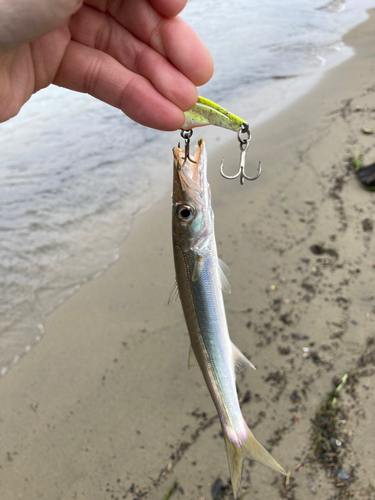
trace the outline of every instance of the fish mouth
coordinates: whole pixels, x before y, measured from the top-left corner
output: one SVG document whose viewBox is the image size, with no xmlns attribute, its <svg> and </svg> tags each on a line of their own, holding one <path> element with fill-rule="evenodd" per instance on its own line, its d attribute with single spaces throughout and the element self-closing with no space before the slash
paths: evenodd
<svg viewBox="0 0 375 500">
<path fill-rule="evenodd" d="M 192 179 L 197 175 L 198 169 L 200 159 L 205 149 L 205 142 L 202 137 L 198 142 L 197 148 L 195 153 L 193 157 L 189 153 L 189 157 L 186 157 L 185 149 L 178 147 L 173 148 L 173 152 L 176 165 L 175 165 L 178 170 L 183 170 L 188 177 Z"/>
<path fill-rule="evenodd" d="M 203 138 L 198 141 L 197 149 L 193 157 L 190 153 L 188 158 L 185 151 L 185 150 L 178 147 L 173 148 L 174 162 L 174 192 L 181 191 L 188 193 L 194 192 L 200 195 L 202 195 L 205 189 L 207 168 L 206 153 L 205 142 Z"/>
</svg>

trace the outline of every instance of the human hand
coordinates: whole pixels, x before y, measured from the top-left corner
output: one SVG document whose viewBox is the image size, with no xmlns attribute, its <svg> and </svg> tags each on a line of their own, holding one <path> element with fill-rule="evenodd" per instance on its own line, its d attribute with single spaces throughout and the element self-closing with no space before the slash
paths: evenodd
<svg viewBox="0 0 375 500">
<path fill-rule="evenodd" d="M 184 112 L 196 104 L 197 96 L 196 87 L 205 83 L 212 77 L 213 63 L 209 51 L 188 24 L 177 16 L 186 4 L 186 0 L 0 0 L 0 122 L 15 116 L 32 94 L 52 83 L 69 89 L 87 93 L 121 110 L 134 120 L 146 126 L 163 130 L 177 130 L 184 122 Z"/>
</svg>

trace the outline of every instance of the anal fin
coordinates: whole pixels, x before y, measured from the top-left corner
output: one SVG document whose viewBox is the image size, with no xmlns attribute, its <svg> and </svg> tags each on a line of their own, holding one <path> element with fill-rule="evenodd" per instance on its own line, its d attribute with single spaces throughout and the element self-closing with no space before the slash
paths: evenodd
<svg viewBox="0 0 375 500">
<path fill-rule="evenodd" d="M 232 351 L 233 361 L 235 368 L 235 372 L 237 373 L 241 371 L 246 368 L 250 367 L 254 369 L 256 369 L 255 367 L 245 355 L 232 343 Z"/>
</svg>

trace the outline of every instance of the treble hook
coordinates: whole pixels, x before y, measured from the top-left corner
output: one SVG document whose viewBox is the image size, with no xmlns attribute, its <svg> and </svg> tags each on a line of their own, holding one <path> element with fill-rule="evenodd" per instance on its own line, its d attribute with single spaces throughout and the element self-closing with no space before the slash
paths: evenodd
<svg viewBox="0 0 375 500">
<path fill-rule="evenodd" d="M 185 166 L 187 158 L 191 162 L 196 164 L 198 162 L 196 162 L 190 158 L 190 139 L 193 133 L 193 129 L 185 130 L 181 129 L 180 134 L 183 139 L 184 139 L 185 143 L 185 156 L 182 168 Z"/>
<path fill-rule="evenodd" d="M 250 144 L 251 138 L 251 134 L 249 129 L 248 124 L 242 124 L 240 129 L 238 132 L 238 138 L 240 150 L 241 151 L 240 158 L 240 162 L 239 169 L 238 173 L 232 176 L 225 175 L 223 169 L 224 159 L 222 160 L 220 168 L 220 172 L 223 177 L 227 179 L 234 179 L 240 176 L 240 182 L 242 186 L 245 180 L 253 181 L 257 179 L 261 174 L 261 164 L 260 160 L 259 163 L 256 176 L 251 178 L 245 174 L 245 159 L 247 150 Z M 242 139 L 241 134 L 246 132 L 247 136 L 247 139 Z"/>
</svg>

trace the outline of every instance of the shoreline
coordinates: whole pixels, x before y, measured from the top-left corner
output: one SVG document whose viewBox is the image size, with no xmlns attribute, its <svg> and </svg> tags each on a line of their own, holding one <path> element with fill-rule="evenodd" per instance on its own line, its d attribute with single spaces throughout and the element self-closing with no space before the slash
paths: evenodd
<svg viewBox="0 0 375 500">
<path fill-rule="evenodd" d="M 7 348 L 3 357 L 0 356 L 0 378 L 4 375 L 17 363 L 43 338 L 45 318 L 51 313 L 88 281 L 95 279 L 106 271 L 117 259 L 117 249 L 127 239 L 118 235 L 124 232 L 121 220 L 116 214 L 112 214 L 112 220 L 119 219 L 119 224 L 112 224 L 115 228 L 122 227 L 121 232 L 118 228 L 111 234 L 107 234 L 101 241 L 108 241 L 112 239 L 118 243 L 118 247 L 114 248 L 100 247 L 96 248 L 97 253 L 106 254 L 99 265 L 93 266 L 79 281 L 66 284 L 61 288 L 61 284 L 57 279 L 49 281 L 58 286 L 53 291 L 37 290 L 33 292 L 35 298 L 32 310 L 27 314 L 22 314 L 9 326 L 0 339 L 0 351 L 4 344 Z M 274 76 L 261 88 L 255 87 L 243 100 L 243 96 L 228 101 L 228 108 L 232 110 L 242 109 L 242 115 L 251 117 L 250 124 L 252 130 L 261 124 L 271 119 L 309 92 L 319 81 L 329 69 L 336 66 L 349 58 L 352 48 L 343 44 L 343 48 L 335 54 L 331 53 L 328 57 L 328 65 L 315 70 L 311 73 L 302 73 L 298 75 Z M 204 132 L 208 142 L 220 141 L 222 150 L 226 150 L 230 143 L 233 136 L 226 131 L 219 129 L 213 130 L 206 128 Z M 153 198 L 157 203 L 169 190 L 170 182 L 166 183 L 163 176 L 161 183 L 159 178 L 153 178 L 151 183 L 154 187 Z M 79 247 L 77 247 L 77 263 L 68 262 L 67 266 L 75 275 L 74 268 L 79 260 Z M 264 101 L 277 103 L 273 108 L 261 106 Z M 156 191 L 155 186 L 158 182 L 158 188 L 163 187 L 162 194 Z M 138 217 L 133 213 L 126 215 L 132 218 Z M 165 136 L 164 138 L 169 147 L 170 140 Z M 138 207 L 137 211 L 143 212 L 144 208 Z M 93 237 L 92 243 L 95 244 L 95 237 Z M 85 240 L 81 245 L 87 245 Z M 30 322 L 35 322 L 31 328 Z"/>
<path fill-rule="evenodd" d="M 375 217 L 374 194 L 362 190 L 348 166 L 348 157 L 361 150 L 365 152 L 365 164 L 375 161 L 372 137 L 361 134 L 360 127 L 372 125 L 374 59 L 372 49 L 375 15 L 372 9 L 370 18 L 343 38 L 357 50 L 355 56 L 327 72 L 314 88 L 272 119 L 255 128 L 247 162 L 251 170 L 259 157 L 265 167 L 259 181 L 244 186 L 222 179 L 218 171 L 222 150 L 215 151 L 215 142 L 207 143 L 219 255 L 231 268 L 232 297 L 225 298 L 229 328 L 233 342 L 249 356 L 258 369 L 237 379 L 241 392 L 250 391 L 251 401 L 243 407 L 244 416 L 260 441 L 273 449 L 273 455 L 284 467 L 293 470 L 309 452 L 311 418 L 335 375 L 343 375 L 359 357 L 367 338 L 375 332 L 372 296 L 375 258 L 371 243 L 372 231 L 363 231 L 361 221 Z M 176 478 L 185 494 L 177 489 L 172 499 L 210 498 L 211 487 L 218 477 L 226 485 L 229 474 L 220 430 L 211 401 L 199 371 L 186 369 L 189 343 L 180 305 L 166 306 L 174 278 L 170 228 L 170 198 L 168 194 L 149 212 L 136 218 L 129 235 L 121 247 L 119 260 L 97 279 L 86 284 L 46 319 L 44 339 L 0 381 L 2 444 L 3 453 L 0 457 L 0 490 L 2 499 L 26 498 L 83 499 L 124 498 L 162 498 Z M 366 472 L 374 467 L 374 447 L 359 425 L 366 427 L 371 419 L 366 405 L 373 405 L 374 388 L 365 390 L 356 407 L 364 407 L 364 418 L 350 429 L 357 441 L 348 442 L 347 473 L 356 463 L 361 446 L 366 463 L 356 469 L 355 492 L 368 486 Z M 259 466 L 245 463 L 242 479 L 244 498 L 274 497 L 279 490 L 278 475 Z M 321 469 L 293 471 L 294 491 L 298 498 L 312 498 L 311 475 L 323 499 L 336 491 Z M 236 140 L 225 145 L 225 162 L 228 167 L 239 164 Z M 305 341 L 292 339 L 293 332 L 309 336 Z M 314 254 L 310 248 L 321 243 L 321 255 Z M 302 347 L 310 349 L 304 358 Z"/>
</svg>

